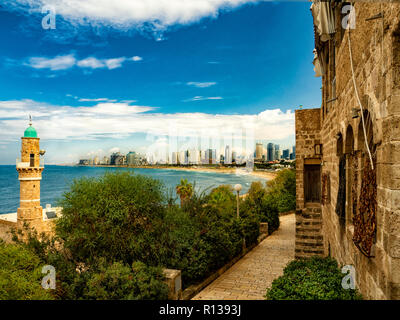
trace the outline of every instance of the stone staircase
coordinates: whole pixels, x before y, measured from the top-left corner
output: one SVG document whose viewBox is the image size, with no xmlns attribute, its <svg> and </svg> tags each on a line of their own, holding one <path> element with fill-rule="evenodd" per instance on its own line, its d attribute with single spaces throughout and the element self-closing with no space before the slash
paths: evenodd
<svg viewBox="0 0 400 320">
<path fill-rule="evenodd" d="M 324 252 L 323 244 L 322 225 L 322 216 L 321 205 L 318 203 L 307 203 L 303 209 L 296 211 L 296 224 L 295 247 L 295 258 L 298 259 L 302 258 L 306 258 L 317 255 L 318 256 L 323 256 Z"/>
</svg>

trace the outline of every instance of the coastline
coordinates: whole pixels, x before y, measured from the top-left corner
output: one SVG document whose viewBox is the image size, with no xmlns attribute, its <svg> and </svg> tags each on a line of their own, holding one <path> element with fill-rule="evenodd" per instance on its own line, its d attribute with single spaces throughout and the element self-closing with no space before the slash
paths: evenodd
<svg viewBox="0 0 400 320">
<path fill-rule="evenodd" d="M 164 166 L 125 166 L 103 165 L 91 165 L 86 166 L 87 167 L 99 167 L 122 168 L 130 168 L 135 169 L 139 168 L 144 169 L 160 169 L 164 170 L 187 171 L 194 171 L 201 172 L 218 173 L 231 174 L 246 175 L 248 174 L 254 176 L 266 179 L 271 180 L 275 178 L 277 174 L 276 172 L 266 171 L 249 171 L 245 169 L 247 168 L 241 167 L 237 168 L 217 167 L 198 167 Z M 74 165 L 62 164 L 58 166 L 78 166 Z"/>
</svg>

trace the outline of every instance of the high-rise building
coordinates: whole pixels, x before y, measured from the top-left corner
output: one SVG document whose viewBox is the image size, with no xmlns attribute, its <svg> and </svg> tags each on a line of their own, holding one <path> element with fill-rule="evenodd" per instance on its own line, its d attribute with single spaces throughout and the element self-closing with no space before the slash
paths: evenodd
<svg viewBox="0 0 400 320">
<path fill-rule="evenodd" d="M 172 152 L 171 159 L 170 163 L 173 164 L 178 164 L 178 152 Z"/>
<path fill-rule="evenodd" d="M 139 158 L 137 154 L 136 153 L 131 151 L 132 152 L 129 152 L 126 156 L 126 164 L 129 165 L 138 165 L 139 163 Z"/>
<path fill-rule="evenodd" d="M 275 144 L 274 156 L 274 160 L 279 160 L 280 158 L 280 146 L 277 144 Z"/>
<path fill-rule="evenodd" d="M 224 164 L 231 164 L 232 162 L 232 151 L 230 146 L 228 144 L 225 148 L 225 151 Z"/>
<path fill-rule="evenodd" d="M 200 154 L 199 150 L 196 149 L 192 149 L 188 151 L 188 160 L 189 164 L 193 164 L 196 165 L 200 163 Z"/>
<path fill-rule="evenodd" d="M 264 151 L 263 144 L 261 143 L 256 143 L 256 152 L 255 156 L 256 160 L 261 160 L 262 158 L 262 156 Z"/>
<path fill-rule="evenodd" d="M 116 153 L 112 153 L 110 157 L 110 165 L 118 165 L 116 164 L 117 162 L 117 158 L 121 156 L 120 152 L 114 152 Z"/>
<path fill-rule="evenodd" d="M 214 149 L 209 149 L 207 150 L 206 151 L 206 163 L 209 164 L 216 164 L 216 150 Z"/>
<path fill-rule="evenodd" d="M 232 153 L 232 162 L 236 163 L 237 161 L 237 154 L 234 150 Z"/>
<path fill-rule="evenodd" d="M 275 150 L 274 152 L 275 147 L 273 143 L 268 143 L 267 148 L 267 161 L 274 161 L 275 159 Z"/>
<path fill-rule="evenodd" d="M 285 149 L 284 151 L 283 149 L 283 153 L 282 158 L 288 160 L 290 155 L 290 151 L 289 149 Z"/>
</svg>

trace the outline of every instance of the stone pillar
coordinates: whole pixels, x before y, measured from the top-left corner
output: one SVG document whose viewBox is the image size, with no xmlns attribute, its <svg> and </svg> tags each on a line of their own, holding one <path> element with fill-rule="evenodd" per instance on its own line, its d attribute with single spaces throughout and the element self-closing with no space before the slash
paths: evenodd
<svg viewBox="0 0 400 320">
<path fill-rule="evenodd" d="M 168 269 L 164 269 L 163 272 L 164 273 L 169 290 L 168 297 L 169 300 L 178 300 L 181 298 L 182 292 L 182 287 L 181 272 L 180 270 Z"/>
</svg>

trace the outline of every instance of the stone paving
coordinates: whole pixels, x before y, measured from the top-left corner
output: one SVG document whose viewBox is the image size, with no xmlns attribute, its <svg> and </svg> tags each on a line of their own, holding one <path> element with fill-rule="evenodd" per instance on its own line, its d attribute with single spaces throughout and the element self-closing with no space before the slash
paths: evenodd
<svg viewBox="0 0 400 320">
<path fill-rule="evenodd" d="M 194 297 L 193 300 L 258 300 L 263 299 L 266 293 L 266 289 L 270 287 L 273 280 L 283 274 L 283 269 L 289 261 L 294 260 L 295 234 L 295 215 L 292 214 L 280 217 L 280 228 L 264 240 L 256 247 L 248 253 L 240 260 L 213 282 Z"/>
</svg>

